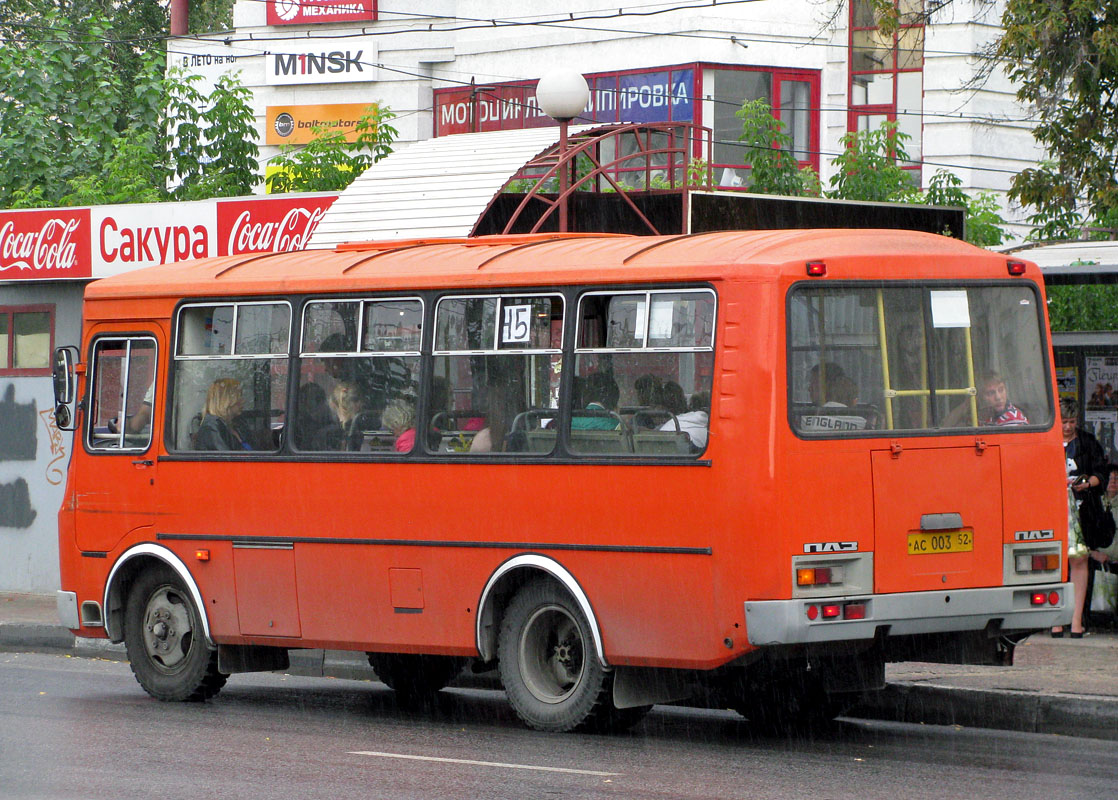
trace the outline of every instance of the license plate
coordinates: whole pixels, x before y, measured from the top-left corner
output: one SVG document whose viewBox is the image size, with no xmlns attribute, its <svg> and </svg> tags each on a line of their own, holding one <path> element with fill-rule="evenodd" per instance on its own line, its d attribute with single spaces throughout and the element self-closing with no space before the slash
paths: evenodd
<svg viewBox="0 0 1118 800">
<path fill-rule="evenodd" d="M 962 530 L 928 532 L 913 533 L 908 535 L 908 553 L 912 555 L 933 554 L 973 551 L 974 547 L 973 529 L 962 529 Z"/>
</svg>

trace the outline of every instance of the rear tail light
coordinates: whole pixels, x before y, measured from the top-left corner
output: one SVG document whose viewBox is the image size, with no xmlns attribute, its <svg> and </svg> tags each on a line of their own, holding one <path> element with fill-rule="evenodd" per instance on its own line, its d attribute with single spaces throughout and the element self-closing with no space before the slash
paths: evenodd
<svg viewBox="0 0 1118 800">
<path fill-rule="evenodd" d="M 1048 602 L 1048 594 L 1044 592 L 1034 592 L 1031 596 L 1031 604 L 1035 606 L 1044 605 Z"/>
<path fill-rule="evenodd" d="M 806 616 L 811 622 L 821 618 L 825 620 L 835 620 L 839 619 L 850 620 L 862 620 L 868 617 L 868 602 L 862 601 L 841 604 L 837 603 L 813 604 L 806 606 Z"/>
<path fill-rule="evenodd" d="M 1056 572 L 1060 566 L 1060 558 L 1058 553 L 1044 553 L 1040 554 L 1034 553 L 1024 553 L 1015 555 L 1015 569 L 1018 574 L 1027 574 L 1041 572 Z"/>
<path fill-rule="evenodd" d="M 816 567 L 814 568 L 801 568 L 796 570 L 796 578 L 797 586 L 822 586 L 842 583 L 843 571 L 841 567 Z"/>
<path fill-rule="evenodd" d="M 1048 601 L 1050 605 L 1055 606 L 1059 605 L 1060 599 L 1060 594 L 1056 591 L 1049 592 Z"/>
</svg>

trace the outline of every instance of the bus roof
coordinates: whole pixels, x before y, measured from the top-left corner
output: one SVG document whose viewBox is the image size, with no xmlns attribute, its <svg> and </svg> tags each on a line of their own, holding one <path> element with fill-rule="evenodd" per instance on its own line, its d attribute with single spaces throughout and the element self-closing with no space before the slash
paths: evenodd
<svg viewBox="0 0 1118 800">
<path fill-rule="evenodd" d="M 984 250 L 952 238 L 914 231 L 861 229 L 805 229 L 801 230 L 727 231 L 675 236 L 637 236 L 602 234 L 546 234 L 343 244 L 339 249 L 236 255 L 169 264 L 132 271 L 91 283 L 86 290 L 87 299 L 172 296 L 176 297 L 333 292 L 406 288 L 412 290 L 470 286 L 697 280 L 737 277 L 772 278 L 790 269 L 802 276 L 805 261 L 833 262 L 830 277 L 897 278 L 897 258 L 906 260 L 905 278 L 945 277 L 943 270 L 953 260 L 967 263 L 971 278 L 1006 277 L 1007 256 Z M 843 275 L 842 265 L 857 262 L 857 272 Z M 1030 263 L 1028 275 L 1040 276 Z"/>
</svg>

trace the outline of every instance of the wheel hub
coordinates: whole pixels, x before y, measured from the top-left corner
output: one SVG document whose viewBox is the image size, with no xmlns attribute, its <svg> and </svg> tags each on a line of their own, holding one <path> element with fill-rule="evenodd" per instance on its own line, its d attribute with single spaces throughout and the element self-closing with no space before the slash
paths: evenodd
<svg viewBox="0 0 1118 800">
<path fill-rule="evenodd" d="M 552 604 L 536 610 L 523 629 L 520 639 L 519 656 L 522 676 L 530 693 L 542 702 L 553 704 L 563 702 L 575 692 L 582 678 L 584 669 L 584 645 L 580 628 L 566 610 Z"/>
<path fill-rule="evenodd" d="M 145 650 L 155 664 L 166 670 L 172 670 L 184 660 L 189 652 L 193 629 L 191 617 L 184 599 L 170 587 L 163 587 L 153 593 L 147 604 L 144 623 L 145 634 L 144 639 Z"/>
</svg>

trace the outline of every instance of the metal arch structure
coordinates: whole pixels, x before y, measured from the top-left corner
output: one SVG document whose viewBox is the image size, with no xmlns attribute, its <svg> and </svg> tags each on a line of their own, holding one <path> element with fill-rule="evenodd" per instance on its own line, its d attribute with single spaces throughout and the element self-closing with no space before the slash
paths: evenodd
<svg viewBox="0 0 1118 800">
<path fill-rule="evenodd" d="M 510 234 L 530 207 L 541 202 L 545 209 L 531 227 L 529 233 L 538 233 L 550 217 L 577 192 L 593 191 L 602 192 L 604 184 L 611 188 L 637 217 L 651 235 L 661 233 L 629 195 L 635 190 L 619 179 L 619 174 L 643 175 L 643 192 L 677 193 L 682 196 L 682 220 L 685 227 L 688 214 L 686 189 L 691 188 L 693 144 L 698 141 L 702 146 L 700 187 L 710 188 L 713 174 L 711 163 L 713 136 L 711 129 L 690 122 L 607 125 L 582 131 L 571 136 L 565 149 L 557 141 L 530 160 L 502 186 L 475 223 L 470 235 L 479 235 L 478 228 L 498 200 L 514 182 L 528 180 L 534 182 L 503 226 L 502 234 Z M 550 193 L 546 191 L 553 180 L 557 180 L 564 169 L 569 177 L 566 192 Z M 578 166 L 590 163 L 591 169 L 583 175 L 577 175 Z M 636 146 L 626 151 L 618 145 L 626 140 Z M 652 189 L 656 179 L 668 185 Z M 612 150 L 612 156 L 603 156 Z"/>
</svg>

